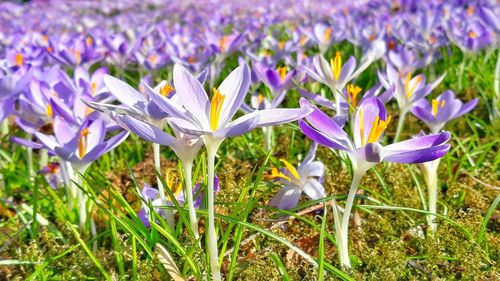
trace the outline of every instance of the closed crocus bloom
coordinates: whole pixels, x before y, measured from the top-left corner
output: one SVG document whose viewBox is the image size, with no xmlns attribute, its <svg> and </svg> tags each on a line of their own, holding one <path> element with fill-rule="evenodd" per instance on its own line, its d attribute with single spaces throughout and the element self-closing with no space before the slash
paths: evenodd
<svg viewBox="0 0 500 281">
<path fill-rule="evenodd" d="M 454 92 L 450 90 L 444 92 L 436 98 L 431 100 L 431 102 L 425 99 L 420 100 L 415 104 L 411 110 L 412 113 L 425 123 L 430 129 L 432 133 L 436 133 L 442 130 L 446 124 L 446 123 L 471 111 L 475 108 L 479 100 L 479 98 L 474 99 L 466 103 L 464 103 L 460 100 L 456 98 Z"/>
<path fill-rule="evenodd" d="M 280 160 L 286 167 L 278 171 L 276 168 L 273 168 L 271 178 L 277 179 L 280 183 L 285 184 L 268 204 L 272 206 L 283 210 L 295 208 L 304 192 L 311 200 L 317 200 L 325 197 L 325 190 L 322 183 L 325 171 L 325 167 L 323 163 L 319 161 L 314 161 L 316 152 L 317 144 L 313 143 L 307 155 L 302 163 L 296 168 L 284 159 Z"/>
</svg>

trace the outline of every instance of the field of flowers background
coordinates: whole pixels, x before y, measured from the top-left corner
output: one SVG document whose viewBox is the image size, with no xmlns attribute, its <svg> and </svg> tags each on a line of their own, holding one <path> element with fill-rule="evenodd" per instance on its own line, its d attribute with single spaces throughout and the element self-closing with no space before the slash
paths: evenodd
<svg viewBox="0 0 500 281">
<path fill-rule="evenodd" d="M 23 3 L 0 2 L 0 280 L 500 280 L 500 155 L 500 4 L 496 1 L 404 1 L 294 1 L 288 0 L 246 1 L 162 1 L 156 0 L 88 1 L 42 0 Z"/>
</svg>

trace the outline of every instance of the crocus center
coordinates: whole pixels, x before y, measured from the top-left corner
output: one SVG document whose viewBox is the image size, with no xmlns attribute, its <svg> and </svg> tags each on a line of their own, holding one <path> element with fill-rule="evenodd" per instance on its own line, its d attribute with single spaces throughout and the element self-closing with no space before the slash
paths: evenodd
<svg viewBox="0 0 500 281">
<path fill-rule="evenodd" d="M 415 83 L 414 82 L 412 86 L 411 84 L 412 79 L 411 74 L 408 74 L 405 81 L 405 93 L 407 98 L 410 98 L 414 92 L 419 83 L 421 83 L 422 79 L 421 75 L 417 77 Z"/>
<path fill-rule="evenodd" d="M 432 114 L 433 116 L 437 116 L 440 107 L 443 108 L 444 108 L 445 104 L 446 104 L 445 100 L 440 101 L 439 99 L 433 99 L 432 102 Z"/>
<path fill-rule="evenodd" d="M 280 41 L 278 45 L 279 49 L 282 50 L 284 49 L 286 41 L 282 40 L 284 41 Z"/>
<path fill-rule="evenodd" d="M 258 94 L 258 104 L 261 105 L 264 100 L 264 96 L 262 94 Z"/>
<path fill-rule="evenodd" d="M 468 33 L 469 38 L 473 39 L 476 38 L 477 38 L 477 33 L 476 33 L 473 31 L 472 31 Z"/>
<path fill-rule="evenodd" d="M 336 52 L 336 54 L 335 58 L 330 59 L 330 64 L 332 71 L 334 79 L 335 80 L 337 81 L 340 75 L 342 65 L 342 61 L 341 52 Z"/>
<path fill-rule="evenodd" d="M 166 84 L 164 85 L 160 88 L 160 94 L 165 97 L 169 97 L 169 96 L 174 90 L 174 88 L 170 85 L 168 83 L 164 83 Z"/>
<path fill-rule="evenodd" d="M 17 53 L 15 56 L 15 64 L 20 67 L 22 67 L 24 64 L 24 57 L 21 53 Z"/>
<path fill-rule="evenodd" d="M 225 36 L 222 36 L 219 40 L 219 46 L 220 52 L 225 52 L 226 50 L 227 45 L 229 40 L 229 37 Z"/>
<path fill-rule="evenodd" d="M 302 35 L 300 39 L 299 44 L 300 46 L 304 46 L 305 45 L 307 41 L 307 37 L 304 35 Z"/>
<path fill-rule="evenodd" d="M 325 44 L 329 42 L 331 37 L 332 29 L 330 28 L 326 28 L 324 32 L 322 40 L 323 44 Z"/>
<path fill-rule="evenodd" d="M 76 64 L 80 64 L 81 60 L 81 52 L 78 50 L 76 50 L 74 54 L 75 56 L 75 58 Z"/>
<path fill-rule="evenodd" d="M 222 95 L 218 89 L 214 88 L 213 87 L 213 91 L 214 95 L 211 101 L 210 110 L 210 126 L 212 130 L 217 130 L 219 123 L 219 121 L 220 115 L 222 111 L 222 107 L 225 99 L 225 95 Z"/>
<path fill-rule="evenodd" d="M 280 163 L 281 162 L 285 165 L 287 169 L 295 179 L 299 179 L 300 177 L 298 172 L 293 165 L 292 165 L 287 161 L 284 159 L 280 159 Z"/>
<path fill-rule="evenodd" d="M 91 108 L 87 106 L 86 105 L 84 115 L 87 116 L 93 112 L 94 110 Z"/>
<path fill-rule="evenodd" d="M 271 173 L 272 174 L 268 177 L 271 179 L 281 178 L 287 180 L 289 182 L 291 181 L 290 177 L 289 177 L 281 172 L 276 168 L 272 168 Z"/>
<path fill-rule="evenodd" d="M 87 148 L 88 140 L 88 136 L 90 133 L 89 129 L 88 128 L 84 128 L 86 129 L 83 129 L 79 137 L 78 142 L 78 149 L 79 157 L 82 158 L 85 156 Z"/>
<path fill-rule="evenodd" d="M 97 91 L 97 84 L 96 82 L 92 82 L 91 85 L 91 95 L 94 96 L 95 96 L 95 95 Z"/>
<path fill-rule="evenodd" d="M 380 120 L 380 116 L 379 118 L 378 114 L 372 124 L 370 132 L 367 139 L 365 139 L 364 128 L 364 124 L 363 113 L 361 109 L 359 113 L 360 123 L 360 131 L 361 145 L 364 146 L 369 143 L 379 142 L 378 141 L 388 126 L 391 120 L 391 116 L 390 115 L 385 119 L 387 120 Z"/>
<path fill-rule="evenodd" d="M 189 56 L 191 57 L 188 57 L 188 61 L 191 65 L 192 64 L 196 62 L 196 60 L 193 56 Z"/>
<path fill-rule="evenodd" d="M 158 56 L 154 54 L 152 54 L 148 56 L 148 60 L 150 61 L 153 66 L 155 66 L 158 62 Z"/>
<path fill-rule="evenodd" d="M 466 11 L 468 16 L 472 16 L 473 15 L 475 11 L 475 7 L 473 6 L 469 6 Z"/>
<path fill-rule="evenodd" d="M 285 66 L 281 67 L 279 67 L 278 66 L 277 71 L 279 75 L 281 80 L 284 81 L 287 74 L 287 67 Z"/>
<path fill-rule="evenodd" d="M 54 174 L 58 173 L 60 168 L 59 169 L 59 164 L 54 162 L 50 162 L 52 163 L 48 163 L 47 168 L 48 172 L 52 174 Z"/>
<path fill-rule="evenodd" d="M 359 94 L 362 90 L 362 88 L 356 85 L 352 84 L 348 84 L 347 87 L 347 95 L 353 107 L 356 107 L 358 99 L 357 99 Z"/>
<path fill-rule="evenodd" d="M 91 46 L 93 43 L 94 42 L 92 37 L 88 36 L 89 37 L 86 37 L 85 41 L 87 46 Z"/>
<path fill-rule="evenodd" d="M 53 110 L 51 104 L 48 104 L 46 108 L 46 112 L 47 116 L 51 117 L 52 119 L 53 115 Z"/>
<path fill-rule="evenodd" d="M 174 184 L 174 177 L 170 177 L 168 182 L 168 186 L 172 192 L 175 198 L 179 198 L 179 196 L 183 189 L 182 186 L 182 185 L 180 182 L 176 187 Z M 173 202 L 173 199 L 168 194 L 168 200 L 172 202 Z"/>
</svg>

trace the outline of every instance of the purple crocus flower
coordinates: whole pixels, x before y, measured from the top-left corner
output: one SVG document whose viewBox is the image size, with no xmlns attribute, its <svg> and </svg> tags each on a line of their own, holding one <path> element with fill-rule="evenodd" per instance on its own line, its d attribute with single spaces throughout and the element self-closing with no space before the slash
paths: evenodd
<svg viewBox="0 0 500 281">
<path fill-rule="evenodd" d="M 54 123 L 54 135 L 50 136 L 37 131 L 35 135 L 44 147 L 62 159 L 69 162 L 79 170 L 83 170 L 94 161 L 107 152 L 113 149 L 128 137 L 128 132 L 124 131 L 105 141 L 106 132 L 105 123 L 102 119 L 94 120 L 87 120 L 78 128 L 72 126 L 61 118 L 55 118 Z"/>
<path fill-rule="evenodd" d="M 151 187 L 149 184 L 145 184 L 140 194 L 142 201 L 142 207 L 137 214 L 139 218 L 147 228 L 150 228 L 150 223 L 149 221 L 152 216 L 150 213 L 151 209 L 150 210 L 149 203 L 153 208 L 153 210 L 162 216 L 165 216 L 165 210 L 161 209 L 165 205 L 162 201 L 159 195 L 159 190 Z M 194 207 L 196 208 L 200 208 L 203 200 L 204 195 L 201 189 L 202 185 L 201 183 L 197 183 L 194 187 L 192 196 L 195 196 Z M 185 204 L 185 197 L 184 192 L 182 186 L 173 187 L 173 181 L 169 185 L 170 189 L 171 188 L 176 200 L 181 206 Z M 219 179 L 216 175 L 214 182 L 214 191 L 217 193 L 219 190 Z M 167 206 L 174 206 L 173 202 L 169 197 L 166 203 Z"/>
<path fill-rule="evenodd" d="M 45 178 L 47 182 L 50 186 L 52 189 L 56 189 L 64 184 L 63 179 L 61 172 L 60 165 L 58 162 L 50 162 L 40 170 L 40 172 Z"/>
<path fill-rule="evenodd" d="M 271 177 L 276 179 L 285 186 L 278 191 L 278 192 L 269 203 L 270 206 L 285 210 L 295 208 L 301 197 L 302 193 L 305 193 L 311 200 L 317 200 L 325 197 L 325 190 L 322 183 L 325 171 L 325 167 L 323 163 L 319 161 L 313 161 L 316 153 L 317 144 L 313 143 L 311 146 L 309 151 L 303 162 L 296 168 L 284 159 L 279 159 L 287 167 L 279 171 L 275 168 L 273 168 Z"/>
<path fill-rule="evenodd" d="M 309 115 L 304 118 L 308 121 L 299 120 L 299 126 L 304 134 L 317 143 L 347 153 L 353 168 L 353 178 L 345 206 L 343 216 L 336 207 L 336 218 L 341 218 L 341 223 L 336 220 L 336 235 L 338 244 L 340 261 L 343 266 L 350 267 L 350 263 L 348 251 L 348 233 L 349 219 L 355 197 L 361 178 L 371 167 L 383 161 L 402 163 L 420 163 L 435 160 L 446 154 L 451 147 L 447 143 L 451 134 L 447 132 L 419 137 L 385 146 L 380 145 L 380 141 L 391 119 L 387 114 L 384 104 L 378 97 L 372 97 L 364 100 L 357 109 L 354 121 L 353 140 L 330 117 L 317 108 Z M 308 108 L 312 106 L 308 101 L 302 98 L 301 106 Z"/>
<path fill-rule="evenodd" d="M 429 103 L 426 99 L 422 99 L 415 103 L 411 110 L 412 113 L 425 123 L 430 129 L 431 133 L 436 133 L 442 130 L 448 121 L 457 118 L 473 110 L 476 106 L 479 100 L 479 98 L 474 99 L 464 104 L 461 100 L 457 99 L 453 91 L 449 90 L 443 93 Z"/>
</svg>

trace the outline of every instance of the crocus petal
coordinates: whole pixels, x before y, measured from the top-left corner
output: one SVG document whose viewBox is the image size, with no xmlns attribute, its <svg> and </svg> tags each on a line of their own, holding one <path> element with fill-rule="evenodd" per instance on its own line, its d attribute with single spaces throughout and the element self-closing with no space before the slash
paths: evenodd
<svg viewBox="0 0 500 281">
<path fill-rule="evenodd" d="M 304 117 L 311 113 L 314 109 L 306 107 L 302 108 L 270 109 L 258 110 L 259 119 L 256 125 L 258 127 L 274 126 L 294 121 Z"/>
<path fill-rule="evenodd" d="M 273 199 L 269 202 L 269 205 L 283 210 L 291 209 L 297 206 L 299 199 L 300 201 L 301 192 L 300 190 L 295 188 L 289 187 L 282 187 L 284 188 L 280 189 Z"/>
<path fill-rule="evenodd" d="M 265 76 L 266 80 L 270 87 L 276 89 L 280 87 L 282 83 L 281 79 L 277 72 L 271 69 L 267 69 L 265 72 Z"/>
<path fill-rule="evenodd" d="M 147 102 L 146 98 L 128 84 L 114 77 L 109 75 L 105 75 L 103 79 L 106 86 L 115 97 L 122 103 L 130 107 L 134 107 L 137 104 L 146 104 Z"/>
<path fill-rule="evenodd" d="M 229 123 L 226 127 L 215 132 L 214 135 L 221 137 L 229 137 L 242 135 L 246 133 L 255 128 L 258 123 L 260 118 L 259 111 L 254 111 L 254 112 L 244 115 L 233 121 Z"/>
<path fill-rule="evenodd" d="M 330 137 L 326 136 L 321 132 L 313 128 L 304 121 L 299 119 L 298 123 L 301 130 L 306 136 L 315 142 L 324 146 L 328 147 L 345 151 L 351 151 L 349 148 L 344 146 L 337 141 L 339 140 L 328 138 Z"/>
<path fill-rule="evenodd" d="M 325 197 L 325 191 L 323 186 L 321 183 L 314 179 L 308 179 L 307 181 L 302 188 L 302 191 L 313 200 L 317 200 Z"/>
<path fill-rule="evenodd" d="M 129 116 L 116 115 L 117 123 L 146 140 L 151 142 L 156 143 L 167 146 L 175 146 L 176 140 L 173 136 L 154 126 Z"/>
<path fill-rule="evenodd" d="M 342 67 L 339 76 L 337 80 L 337 89 L 343 89 L 348 82 L 352 79 L 351 75 L 352 75 L 354 71 L 356 66 L 356 62 L 354 58 L 354 57 L 351 56 L 348 60 Z"/>
<path fill-rule="evenodd" d="M 176 90 L 176 94 L 179 95 L 180 99 L 185 106 L 187 110 L 191 111 L 195 116 L 201 123 L 208 127 L 209 123 L 207 116 L 210 104 L 206 93 L 201 83 L 190 73 L 180 64 L 175 64 L 173 71 L 173 77 L 174 87 Z"/>
<path fill-rule="evenodd" d="M 225 123 L 231 120 L 234 115 L 241 106 L 246 95 L 248 91 L 250 83 L 250 70 L 246 64 L 240 66 L 231 72 L 224 80 L 219 87 L 218 90 L 222 95 L 225 95 L 225 99 L 222 108 L 219 119 L 219 124 Z"/>
<path fill-rule="evenodd" d="M 389 145 L 384 148 L 384 160 L 391 162 L 404 163 L 420 163 L 434 160 L 446 154 L 451 146 L 447 142 L 452 135 L 448 132 L 440 132 L 442 133 L 416 137 L 415 138 Z"/>
<path fill-rule="evenodd" d="M 473 110 L 477 105 L 479 101 L 479 98 L 477 98 L 470 101 L 463 105 L 459 111 L 458 111 L 454 117 L 455 118 L 465 114 Z"/>
<path fill-rule="evenodd" d="M 352 146 L 351 142 L 348 136 L 330 117 L 320 110 L 311 104 L 302 97 L 300 100 L 301 107 L 311 107 L 315 110 L 313 112 L 306 116 L 306 120 L 317 130 L 321 132 L 325 136 L 332 140 L 335 140 L 335 142 L 341 144 L 346 149 Z"/>
</svg>

